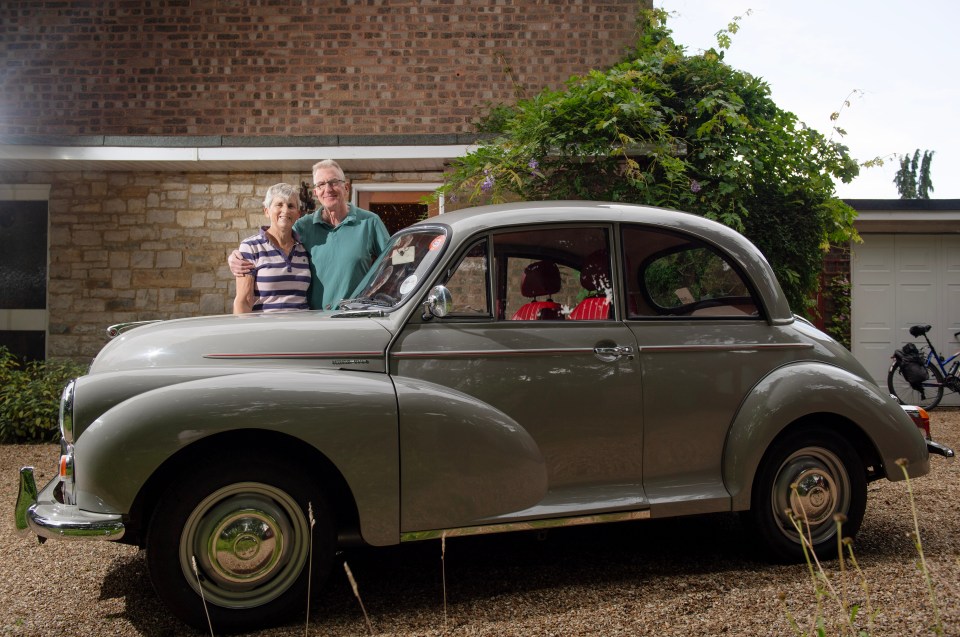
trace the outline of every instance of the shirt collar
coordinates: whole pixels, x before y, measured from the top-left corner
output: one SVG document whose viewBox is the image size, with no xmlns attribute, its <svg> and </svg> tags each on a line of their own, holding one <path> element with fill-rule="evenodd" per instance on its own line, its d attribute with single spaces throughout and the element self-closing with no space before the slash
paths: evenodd
<svg viewBox="0 0 960 637">
<path fill-rule="evenodd" d="M 337 227 L 347 224 L 352 224 L 356 221 L 355 209 L 354 205 L 348 201 L 347 206 L 348 211 L 346 216 Z M 323 220 L 322 213 L 324 209 L 321 205 L 313 214 L 313 223 L 317 224 L 321 224 L 334 229 L 335 227 Z"/>
<path fill-rule="evenodd" d="M 267 232 L 270 226 L 264 225 L 260 225 L 260 235 L 264 240 L 268 240 L 267 237 Z M 293 230 L 292 235 L 295 244 L 302 244 L 300 237 L 297 231 Z"/>
</svg>

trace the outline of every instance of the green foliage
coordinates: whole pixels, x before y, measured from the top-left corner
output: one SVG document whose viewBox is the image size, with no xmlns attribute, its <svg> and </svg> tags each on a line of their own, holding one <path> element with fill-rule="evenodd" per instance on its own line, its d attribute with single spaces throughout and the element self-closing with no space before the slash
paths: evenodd
<svg viewBox="0 0 960 637">
<path fill-rule="evenodd" d="M 834 277 L 829 283 L 829 293 L 833 303 L 833 311 L 830 317 L 829 323 L 826 327 L 826 331 L 836 340 L 846 348 L 851 350 L 851 284 L 849 279 L 844 273 Z"/>
<path fill-rule="evenodd" d="M 900 156 L 900 167 L 893 180 L 902 199 L 929 199 L 929 193 L 934 190 L 930 173 L 930 168 L 935 151 L 924 151 L 921 160 L 920 149 L 916 149 L 912 157 L 908 153 Z"/>
<path fill-rule="evenodd" d="M 56 439 L 58 432 L 59 402 L 63 388 L 70 379 L 86 373 L 87 367 L 73 362 L 53 361 L 40 362 L 36 361 L 20 362 L 6 347 L 0 346 L 0 442 L 49 442 Z"/>
<path fill-rule="evenodd" d="M 823 252 L 829 242 L 857 238 L 852 222 L 856 212 L 834 197 L 834 178 L 848 183 L 860 170 L 843 145 L 831 141 L 773 103 L 766 82 L 730 67 L 716 49 L 691 56 L 672 39 L 664 10 L 643 11 L 636 50 L 627 59 L 608 70 L 571 78 L 563 91 L 546 90 L 511 107 L 500 106 L 485 123 L 484 131 L 497 134 L 453 164 L 442 189 L 450 201 L 485 203 L 512 199 L 537 200 L 584 199 L 647 204 L 685 210 L 716 220 L 744 233 L 757 244 L 771 262 L 794 310 L 804 310 L 817 287 Z M 737 27 L 736 19 L 718 35 L 723 50 Z"/>
<path fill-rule="evenodd" d="M 925 151 L 923 155 L 918 178 L 918 198 L 923 199 L 929 199 L 929 192 L 934 190 L 930 173 L 930 165 L 935 151 Z"/>
</svg>

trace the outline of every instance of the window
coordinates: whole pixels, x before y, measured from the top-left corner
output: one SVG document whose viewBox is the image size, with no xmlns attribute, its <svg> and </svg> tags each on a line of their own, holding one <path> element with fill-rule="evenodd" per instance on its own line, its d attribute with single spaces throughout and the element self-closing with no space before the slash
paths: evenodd
<svg viewBox="0 0 960 637">
<path fill-rule="evenodd" d="M 352 204 L 375 213 L 381 218 L 391 235 L 407 227 L 420 220 L 443 213 L 443 197 L 430 204 L 424 203 L 424 199 L 430 198 L 441 184 L 437 183 L 351 183 Z"/>
<path fill-rule="evenodd" d="M 609 229 L 592 227 L 570 227 L 551 229 L 538 228 L 520 231 L 496 233 L 475 243 L 458 263 L 445 283 L 453 298 L 453 308 L 449 317 L 494 317 L 499 320 L 609 320 L 614 316 L 614 299 L 608 243 Z M 491 276 L 495 271 L 493 287 L 496 303 L 490 302 Z"/>
<path fill-rule="evenodd" d="M 445 285 L 451 293 L 453 305 L 448 316 L 453 317 L 461 316 L 490 317 L 488 255 L 487 240 L 485 239 L 474 244 L 460 260 Z"/>
<path fill-rule="evenodd" d="M 741 274 L 728 259 L 715 248 L 691 237 L 643 228 L 626 228 L 623 233 L 624 255 L 628 294 L 628 318 L 662 317 L 666 316 L 746 318 L 759 316 L 759 306 Z"/>
<path fill-rule="evenodd" d="M 612 318 L 614 298 L 608 244 L 608 232 L 605 228 L 587 227 L 525 230 L 494 235 L 494 255 L 498 276 L 498 318 L 513 320 L 603 320 Z"/>
<path fill-rule="evenodd" d="M 50 188 L 0 186 L 0 241 L 4 247 L 0 254 L 0 344 L 5 346 L 18 357 L 43 361 L 46 351 L 47 309 L 48 207 L 46 198 Z"/>
</svg>

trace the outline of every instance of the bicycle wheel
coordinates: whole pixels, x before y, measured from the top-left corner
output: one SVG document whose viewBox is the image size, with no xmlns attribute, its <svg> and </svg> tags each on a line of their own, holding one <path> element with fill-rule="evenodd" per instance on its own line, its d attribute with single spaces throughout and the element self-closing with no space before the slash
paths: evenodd
<svg viewBox="0 0 960 637">
<path fill-rule="evenodd" d="M 900 366 L 898 362 L 894 362 L 889 369 L 887 380 L 888 390 L 903 404 L 919 406 L 929 411 L 937 407 L 943 396 L 944 391 L 943 376 L 939 369 L 931 365 L 927 365 L 928 378 L 922 384 L 922 391 L 915 390 L 900 372 Z"/>
</svg>

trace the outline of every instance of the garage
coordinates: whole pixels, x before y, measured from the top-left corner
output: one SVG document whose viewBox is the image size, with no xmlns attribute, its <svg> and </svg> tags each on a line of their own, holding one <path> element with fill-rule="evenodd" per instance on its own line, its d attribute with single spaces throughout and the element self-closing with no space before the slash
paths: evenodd
<svg viewBox="0 0 960 637">
<path fill-rule="evenodd" d="M 953 335 L 960 330 L 960 200 L 849 200 L 849 204 L 858 211 L 857 228 L 864 242 L 851 246 L 851 335 L 852 351 L 879 384 L 884 385 L 893 350 L 914 339 L 908 333 L 909 326 L 919 324 L 931 324 L 930 339 L 941 354 L 949 356 L 960 350 L 960 344 Z M 960 405 L 960 395 L 946 393 L 942 405 Z"/>
</svg>

